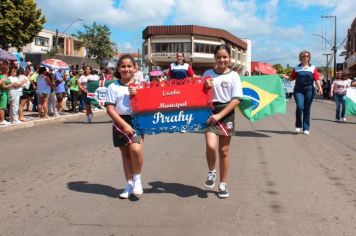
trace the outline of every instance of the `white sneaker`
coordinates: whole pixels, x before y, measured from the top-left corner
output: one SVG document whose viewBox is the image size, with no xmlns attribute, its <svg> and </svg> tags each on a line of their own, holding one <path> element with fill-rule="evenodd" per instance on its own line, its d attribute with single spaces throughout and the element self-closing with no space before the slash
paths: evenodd
<svg viewBox="0 0 356 236">
<path fill-rule="evenodd" d="M 60 117 L 59 113 L 57 112 L 55 112 L 54 115 L 54 117 Z"/>
<path fill-rule="evenodd" d="M 227 188 L 226 183 L 221 183 L 219 184 L 219 188 L 218 197 L 221 198 L 227 198 L 229 197 L 229 193 Z"/>
<path fill-rule="evenodd" d="M 342 119 L 343 122 L 346 122 L 347 120 L 344 116 Z"/>
<path fill-rule="evenodd" d="M 132 195 L 133 191 L 133 185 L 128 183 L 127 183 L 124 190 L 119 196 L 119 198 L 126 199 L 127 199 Z"/>
<path fill-rule="evenodd" d="M 133 193 L 139 195 L 143 194 L 143 190 L 142 186 L 141 179 L 140 177 L 136 177 L 133 181 Z"/>
<path fill-rule="evenodd" d="M 11 124 L 18 125 L 16 124 L 21 124 L 23 122 L 19 120 L 15 120 L 11 122 L 13 123 Z"/>
<path fill-rule="evenodd" d="M 5 120 L 4 120 L 0 122 L 0 125 L 7 125 L 11 124 L 11 123 Z"/>
<path fill-rule="evenodd" d="M 301 128 L 295 128 L 296 132 L 299 133 L 302 131 Z"/>
<path fill-rule="evenodd" d="M 309 135 L 311 133 L 307 130 L 306 129 L 303 133 L 306 135 Z"/>
</svg>

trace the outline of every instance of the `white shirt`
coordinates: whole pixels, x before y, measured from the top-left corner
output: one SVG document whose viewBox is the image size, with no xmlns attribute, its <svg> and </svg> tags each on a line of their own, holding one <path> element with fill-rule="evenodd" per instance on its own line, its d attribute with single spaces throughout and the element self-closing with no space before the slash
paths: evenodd
<svg viewBox="0 0 356 236">
<path fill-rule="evenodd" d="M 229 102 L 234 98 L 241 98 L 243 97 L 242 86 L 241 81 L 239 75 L 235 71 L 231 71 L 227 73 L 223 74 L 218 74 L 213 70 L 215 69 L 211 69 L 204 72 L 203 77 L 210 76 L 213 78 L 213 85 L 214 97 L 212 102 L 228 103 Z"/>
<path fill-rule="evenodd" d="M 115 111 L 120 115 L 131 115 L 132 111 L 130 103 L 130 96 L 127 85 L 122 85 L 119 80 L 116 80 L 116 81 L 112 83 L 109 85 L 105 100 L 105 104 L 110 104 L 115 105 Z"/>
<path fill-rule="evenodd" d="M 78 79 L 78 83 L 80 83 L 84 89 L 87 89 L 87 83 L 90 81 L 95 81 L 99 80 L 99 77 L 95 77 L 95 76 L 91 74 L 87 75 L 89 76 L 83 75 Z"/>
</svg>

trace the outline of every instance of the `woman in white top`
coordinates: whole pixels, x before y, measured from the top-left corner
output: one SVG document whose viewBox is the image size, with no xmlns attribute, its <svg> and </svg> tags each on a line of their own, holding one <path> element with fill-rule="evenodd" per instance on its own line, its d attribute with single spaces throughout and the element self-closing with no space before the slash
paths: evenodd
<svg viewBox="0 0 356 236">
<path fill-rule="evenodd" d="M 20 124 L 21 122 L 19 119 L 19 114 L 18 116 L 19 110 L 19 104 L 20 98 L 22 95 L 23 86 L 26 82 L 26 80 L 20 79 L 17 75 L 17 67 L 12 67 L 10 70 L 10 75 L 8 78 L 11 82 L 17 84 L 17 86 L 16 87 L 12 87 L 9 89 L 10 107 L 10 121 L 14 124 Z"/>
<path fill-rule="evenodd" d="M 330 96 L 331 98 L 334 94 L 335 99 L 336 109 L 336 114 L 335 118 L 337 122 L 342 121 L 346 121 L 345 115 L 346 95 L 346 91 L 351 85 L 350 80 L 347 80 L 346 76 L 341 72 L 338 72 L 336 78 L 331 85 Z M 341 114 L 340 112 L 340 108 L 342 105 Z"/>
</svg>

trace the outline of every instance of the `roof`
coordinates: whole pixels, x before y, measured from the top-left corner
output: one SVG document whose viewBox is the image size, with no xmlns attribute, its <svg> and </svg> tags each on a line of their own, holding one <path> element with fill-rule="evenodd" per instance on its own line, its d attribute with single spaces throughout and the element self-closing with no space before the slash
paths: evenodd
<svg viewBox="0 0 356 236">
<path fill-rule="evenodd" d="M 212 37 L 221 38 L 246 50 L 247 48 L 247 43 L 244 41 L 225 30 L 221 29 L 206 27 L 194 25 L 174 25 L 172 26 L 147 26 L 144 30 L 142 34 L 143 39 L 147 39 L 154 35 L 195 35 L 208 36 Z"/>
</svg>

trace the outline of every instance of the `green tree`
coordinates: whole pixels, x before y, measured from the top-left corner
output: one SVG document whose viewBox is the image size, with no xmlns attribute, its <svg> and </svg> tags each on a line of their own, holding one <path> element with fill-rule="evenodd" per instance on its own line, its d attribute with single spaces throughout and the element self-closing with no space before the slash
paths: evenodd
<svg viewBox="0 0 356 236">
<path fill-rule="evenodd" d="M 280 64 L 277 64 L 273 65 L 273 68 L 275 68 L 277 72 L 277 74 L 284 74 L 285 72 L 283 66 Z"/>
<path fill-rule="evenodd" d="M 76 36 L 80 40 L 82 45 L 86 48 L 88 57 L 94 57 L 97 63 L 101 64 L 103 60 L 112 58 L 114 52 L 111 46 L 114 44 L 110 41 L 111 31 L 107 25 L 101 25 L 94 22 L 92 26 L 84 25 L 84 32 L 78 31 Z"/>
<path fill-rule="evenodd" d="M 0 47 L 4 49 L 8 49 L 10 47 L 15 47 L 21 50 L 23 46 L 27 44 L 32 42 L 35 36 L 43 29 L 43 25 L 46 21 L 46 17 L 42 15 L 41 9 L 37 9 L 37 6 L 34 0 L 0 0 Z"/>
</svg>

